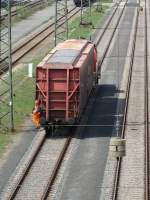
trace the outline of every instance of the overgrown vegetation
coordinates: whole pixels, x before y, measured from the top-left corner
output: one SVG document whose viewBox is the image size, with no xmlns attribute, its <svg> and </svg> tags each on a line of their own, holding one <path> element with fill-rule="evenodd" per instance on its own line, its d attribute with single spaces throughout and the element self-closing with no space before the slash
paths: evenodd
<svg viewBox="0 0 150 200">
<path fill-rule="evenodd" d="M 4 151 L 7 147 L 8 143 L 12 142 L 11 141 L 11 136 L 9 135 L 4 134 L 0 134 L 0 157 Z"/>
<path fill-rule="evenodd" d="M 17 10 L 17 20 L 19 17 L 20 21 L 22 19 L 24 19 L 31 15 L 32 13 L 31 9 L 30 9 L 26 7 L 22 6 L 22 8 L 19 7 Z"/>
<path fill-rule="evenodd" d="M 69 38 L 77 38 L 75 39 L 84 38 L 89 38 L 91 34 L 95 29 L 92 29 L 96 27 L 96 25 L 100 23 L 102 19 L 103 15 L 104 17 L 105 12 L 108 7 L 109 6 L 103 6 L 100 13 L 99 11 L 98 13 L 97 8 L 97 6 L 93 6 L 91 10 L 91 17 L 88 18 L 87 16 L 86 21 L 90 23 L 92 25 L 86 25 L 84 26 L 80 25 L 80 17 L 77 17 L 76 20 L 72 21 L 74 22 L 69 25 Z M 86 15 L 87 15 L 88 10 L 83 14 Z M 83 19 L 84 21 L 84 16 Z"/>
</svg>

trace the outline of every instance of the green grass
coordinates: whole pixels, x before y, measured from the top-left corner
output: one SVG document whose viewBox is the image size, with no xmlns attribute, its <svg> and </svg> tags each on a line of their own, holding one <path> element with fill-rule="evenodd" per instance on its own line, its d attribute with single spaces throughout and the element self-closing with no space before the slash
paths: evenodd
<svg viewBox="0 0 150 200">
<path fill-rule="evenodd" d="M 18 8 L 17 13 L 17 17 L 21 19 L 25 19 L 26 18 L 32 14 L 32 12 L 29 8 L 21 7 L 23 8 Z"/>
<path fill-rule="evenodd" d="M 76 20 L 74 22 L 69 25 L 69 30 L 71 30 L 69 34 L 69 38 L 73 38 L 77 39 L 82 38 L 89 38 L 91 34 L 94 30 L 92 30 L 92 27 L 95 26 L 101 22 L 102 18 L 105 14 L 105 12 L 108 7 L 109 6 L 103 6 L 102 11 L 103 12 L 97 12 L 96 8 L 98 7 L 94 6 L 93 6 L 91 10 L 91 17 L 87 18 L 89 17 L 86 18 L 87 21 L 92 23 L 92 25 L 90 25 L 84 26 L 80 25 L 80 17 L 76 18 Z M 83 14 L 87 16 L 89 14 L 87 14 L 88 10 Z"/>
<path fill-rule="evenodd" d="M 28 68 L 27 65 L 22 69 L 16 72 L 14 79 L 14 82 L 13 82 L 16 87 L 16 90 L 14 90 L 14 122 L 16 129 L 24 122 L 25 118 L 29 117 L 32 111 L 32 109 L 34 105 L 35 86 L 35 77 L 34 79 L 35 73 L 35 68 L 42 58 L 37 58 L 39 59 L 35 59 L 32 61 L 34 68 L 34 74 L 33 78 L 28 78 L 27 76 L 28 72 Z M 20 83 L 20 85 L 17 84 Z"/>
<path fill-rule="evenodd" d="M 26 118 L 28 117 L 32 110 L 33 106 L 35 90 L 35 79 L 33 78 L 28 78 L 28 67 L 27 65 L 23 65 L 23 67 L 21 67 L 14 72 L 13 73 L 13 89 L 14 99 L 13 97 L 14 105 L 14 119 L 15 129 L 19 129 L 19 126 L 21 126 Z M 0 129 L 0 132 L 2 133 L 8 133 L 9 116 L 7 115 L 1 122 L 5 127 L 4 129 Z M 8 110 L 9 109 L 7 105 L 5 104 L 1 104 L 1 112 L 6 113 Z M 43 58 L 37 58 L 32 61 L 33 62 L 34 70 L 37 63 Z M 5 96 L 3 100 L 4 102 L 8 102 L 9 98 L 9 96 Z M 1 85 L 3 89 L 7 89 L 6 85 L 2 82 Z M 5 80 L 7 81 L 7 77 Z"/>
<path fill-rule="evenodd" d="M 8 144 L 9 143 L 11 142 L 11 136 L 6 134 L 1 134 L 0 132 L 0 157 L 4 151 L 5 151 Z"/>
</svg>

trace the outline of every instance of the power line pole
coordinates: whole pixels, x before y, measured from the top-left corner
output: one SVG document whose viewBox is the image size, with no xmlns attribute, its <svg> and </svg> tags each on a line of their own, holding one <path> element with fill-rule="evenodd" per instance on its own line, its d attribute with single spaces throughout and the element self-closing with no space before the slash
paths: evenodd
<svg viewBox="0 0 150 200">
<path fill-rule="evenodd" d="M 58 0 L 56 0 L 55 9 L 55 39 L 54 37 L 55 41 L 55 46 L 56 46 L 58 42 L 63 41 L 67 39 L 68 39 L 68 15 L 67 0 L 62 1 Z"/>
<path fill-rule="evenodd" d="M 103 8 L 102 10 L 102 4 L 101 0 L 97 0 L 97 12 L 102 12 Z"/>
<path fill-rule="evenodd" d="M 2 8 L 2 4 L 1 0 L 0 1 L 1 10 L 0 13 L 0 128 L 3 129 L 8 129 L 11 131 L 15 130 L 14 129 L 14 125 L 13 106 L 13 101 L 12 72 L 12 67 L 11 48 L 11 7 L 10 0 L 6 0 L 5 2 L 5 6 L 6 7 Z M 2 11 L 5 13 L 7 13 L 7 17 L 6 15 L 5 19 L 2 19 Z M 7 70 L 8 71 L 7 75 L 4 76 L 4 74 Z M 7 54 L 7 58 L 5 60 L 4 58 Z"/>
<path fill-rule="evenodd" d="M 80 25 L 92 25 L 91 18 L 91 0 L 86 1 L 82 0 L 81 1 L 81 5 L 80 20 Z"/>
</svg>

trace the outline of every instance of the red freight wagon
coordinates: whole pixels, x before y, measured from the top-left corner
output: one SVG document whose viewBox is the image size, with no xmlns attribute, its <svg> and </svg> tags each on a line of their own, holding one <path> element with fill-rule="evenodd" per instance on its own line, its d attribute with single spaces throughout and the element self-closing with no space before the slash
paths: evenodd
<svg viewBox="0 0 150 200">
<path fill-rule="evenodd" d="M 51 123 L 56 122 L 60 122 L 64 123 L 72 121 L 79 118 L 87 102 L 87 100 L 93 86 L 94 76 L 95 71 L 96 73 L 96 50 L 94 45 L 90 41 L 84 40 L 79 40 L 71 39 L 59 44 L 50 52 L 36 68 L 36 100 L 40 100 L 41 104 L 41 108 L 43 109 L 45 117 L 47 122 Z"/>
</svg>

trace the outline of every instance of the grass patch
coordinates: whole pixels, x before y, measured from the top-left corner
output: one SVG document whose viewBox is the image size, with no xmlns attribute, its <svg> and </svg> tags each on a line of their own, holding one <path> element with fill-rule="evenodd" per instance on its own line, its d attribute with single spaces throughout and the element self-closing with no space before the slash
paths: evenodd
<svg viewBox="0 0 150 200">
<path fill-rule="evenodd" d="M 106 9 L 110 8 L 108 6 L 104 6 L 103 5 L 102 10 L 101 12 L 97 12 L 97 6 L 93 6 L 91 10 L 91 17 L 87 17 L 86 18 L 87 21 L 92 23 L 92 25 L 90 25 L 84 26 L 80 25 L 80 17 L 77 17 L 75 21 L 74 19 L 74 22 L 69 25 L 69 31 L 70 29 L 69 36 L 70 39 L 73 38 L 77 39 L 82 38 L 90 38 L 90 36 L 93 32 L 95 30 L 91 29 L 102 21 L 103 17 L 105 14 Z M 87 16 L 87 14 L 88 10 L 86 11 L 85 11 L 83 19 L 84 21 L 85 16 Z"/>
<path fill-rule="evenodd" d="M 27 77 L 28 71 L 28 67 L 26 64 L 23 69 L 19 70 L 19 73 L 17 69 L 17 71 L 14 80 L 14 88 L 16 85 L 16 90 L 14 90 L 14 123 L 16 128 L 18 129 L 19 126 L 24 122 L 25 118 L 29 117 L 32 111 L 33 106 L 34 106 L 35 88 L 35 73 L 33 74 L 34 76 L 33 78 L 29 78 Z M 35 59 L 32 61 L 34 68 L 34 72 L 36 65 L 43 59 L 41 58 L 37 58 L 39 59 Z M 20 83 L 19 85 L 16 83 Z"/>
<path fill-rule="evenodd" d="M 2 134 L 0 132 L 0 157 L 4 151 L 5 151 L 7 146 L 11 141 L 11 136 L 10 135 Z"/>
<path fill-rule="evenodd" d="M 21 19 L 21 20 L 26 18 L 32 14 L 32 13 L 30 9 L 23 6 L 22 8 L 18 8 L 17 13 L 17 17 Z"/>
<path fill-rule="evenodd" d="M 13 90 L 14 98 L 13 96 L 14 108 L 14 120 L 15 130 L 18 130 L 23 123 L 26 118 L 28 117 L 32 110 L 33 106 L 35 91 L 35 78 L 28 78 L 28 68 L 27 64 L 24 64 L 18 69 L 13 72 Z M 2 127 L 0 129 L 0 133 L 1 133 L 5 134 L 9 132 L 9 126 L 8 128 L 9 120 L 9 116 L 7 115 L 6 117 L 1 120 Z M 5 114 L 9 109 L 8 105 L 4 103 L 2 104 L 1 105 L 1 113 L 3 113 Z M 34 68 L 35 70 L 35 66 L 39 63 L 42 58 L 37 58 L 32 61 L 33 63 Z M 4 82 L 2 82 L 0 83 L 4 91 L 7 90 L 7 84 L 6 86 Z M 9 96 L 7 95 L 6 97 L 6 94 L 3 98 L 3 102 L 8 102 L 9 100 Z M 7 82 L 8 77 L 5 77 L 5 81 Z"/>
</svg>

